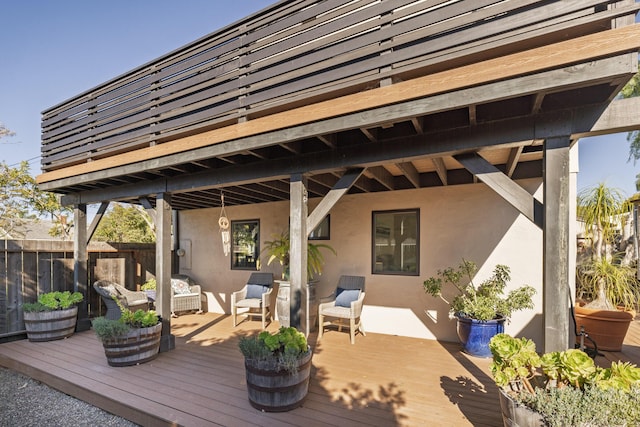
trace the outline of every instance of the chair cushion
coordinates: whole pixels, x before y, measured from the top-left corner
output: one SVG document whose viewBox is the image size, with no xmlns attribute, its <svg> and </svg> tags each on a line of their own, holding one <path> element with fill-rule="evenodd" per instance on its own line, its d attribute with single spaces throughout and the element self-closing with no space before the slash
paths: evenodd
<svg viewBox="0 0 640 427">
<path fill-rule="evenodd" d="M 247 284 L 247 291 L 246 298 L 249 299 L 258 299 L 262 298 L 262 294 L 266 292 L 269 288 L 270 287 L 256 284 Z"/>
<path fill-rule="evenodd" d="M 255 299 L 244 299 L 237 302 L 236 303 L 236 307 L 245 308 L 260 308 L 262 305 L 262 301 L 261 299 L 257 299 L 253 298 Z"/>
<path fill-rule="evenodd" d="M 338 288 L 336 296 L 335 305 L 341 307 L 346 307 L 350 308 L 352 302 L 357 300 L 359 298 L 360 290 L 358 289 L 346 289 Z"/>
<path fill-rule="evenodd" d="M 189 285 L 187 281 L 179 279 L 172 278 L 171 281 L 171 286 L 175 294 L 187 294 L 191 293 L 191 290 Z"/>
</svg>

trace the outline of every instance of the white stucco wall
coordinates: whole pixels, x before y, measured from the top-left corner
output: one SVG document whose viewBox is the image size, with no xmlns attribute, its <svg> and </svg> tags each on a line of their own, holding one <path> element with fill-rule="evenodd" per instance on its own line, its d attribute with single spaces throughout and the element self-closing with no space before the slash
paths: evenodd
<svg viewBox="0 0 640 427">
<path fill-rule="evenodd" d="M 542 231 L 519 213 L 485 185 L 480 183 L 467 185 L 344 196 L 331 211 L 331 240 L 326 242 L 336 249 L 338 255 L 326 254 L 327 263 L 318 285 L 318 296 L 328 295 L 342 274 L 361 275 L 366 277 L 366 299 L 362 318 L 365 331 L 456 342 L 455 321 L 449 319 L 447 303 L 423 293 L 422 281 L 435 274 L 437 269 L 457 265 L 464 259 L 475 261 L 480 268 L 478 281 L 491 274 L 495 264 L 505 264 L 511 267 L 512 287 L 529 284 L 539 290 L 535 297 L 536 309 L 516 313 L 506 328 L 509 334 L 526 336 L 541 344 L 543 333 L 541 312 L 542 300 Z M 209 295 L 208 310 L 229 313 L 230 293 L 241 288 L 251 272 L 230 269 L 230 258 L 224 256 L 217 222 L 221 209 L 202 209 L 180 212 L 180 241 L 191 243 L 187 253 L 181 260 L 181 273 L 192 275 Z M 371 243 L 372 211 L 420 208 L 420 276 L 371 275 Z M 280 233 L 288 226 L 289 202 L 277 202 L 225 208 L 230 220 L 260 219 L 260 242 L 271 240 L 274 233 Z M 542 194 L 541 179 L 517 182 L 540 200 Z M 275 272 L 276 278 L 281 274 L 278 264 L 266 265 L 267 255 L 261 257 L 262 270 Z M 309 212 L 319 200 L 311 200 Z M 190 263 L 191 269 L 182 268 Z"/>
</svg>

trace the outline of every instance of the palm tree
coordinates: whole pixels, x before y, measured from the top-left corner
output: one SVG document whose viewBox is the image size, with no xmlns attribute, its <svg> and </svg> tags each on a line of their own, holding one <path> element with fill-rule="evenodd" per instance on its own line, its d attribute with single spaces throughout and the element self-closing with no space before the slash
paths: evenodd
<svg viewBox="0 0 640 427">
<path fill-rule="evenodd" d="M 579 193 L 577 212 L 578 216 L 584 223 L 585 235 L 591 237 L 592 261 L 579 267 L 578 278 L 582 286 L 593 289 L 597 296 L 587 307 L 611 310 L 615 310 L 615 306 L 612 302 L 612 296 L 615 297 L 621 287 L 636 290 L 635 278 L 626 273 L 626 269 L 619 265 L 618 258 L 612 255 L 618 225 L 621 215 L 629 211 L 629 204 L 621 191 L 614 188 L 607 187 L 603 182 L 595 186 L 587 188 Z M 621 283 L 621 278 L 627 280 Z M 618 302 L 618 298 L 613 298 Z"/>
</svg>

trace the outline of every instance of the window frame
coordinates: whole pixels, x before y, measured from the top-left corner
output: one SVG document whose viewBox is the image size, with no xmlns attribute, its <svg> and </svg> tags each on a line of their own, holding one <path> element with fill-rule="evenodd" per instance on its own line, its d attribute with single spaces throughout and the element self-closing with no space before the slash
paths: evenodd
<svg viewBox="0 0 640 427">
<path fill-rule="evenodd" d="M 318 226 L 309 233 L 308 240 L 331 240 L 330 236 L 331 234 L 331 229 L 330 214 L 327 214 L 323 219 Z M 326 221 L 326 234 L 320 234 L 320 230 Z M 318 229 L 318 232 L 316 236 L 313 235 Z"/>
<path fill-rule="evenodd" d="M 230 270 L 258 271 L 258 262 L 260 254 L 260 219 L 248 219 L 246 220 L 233 220 L 230 222 L 231 240 Z M 234 236 L 234 226 L 240 224 L 250 224 L 255 223 L 258 229 L 256 243 L 254 252 L 253 256 L 256 258 L 252 261 L 254 266 L 235 266 L 234 262 L 236 258 L 234 250 L 233 250 L 235 241 Z"/>
<path fill-rule="evenodd" d="M 382 210 L 372 211 L 371 222 L 371 275 L 415 276 L 420 276 L 420 208 L 409 208 L 407 209 Z M 407 214 L 411 213 L 415 214 L 416 220 L 416 236 L 415 251 L 416 265 L 415 272 L 409 272 L 401 270 L 397 271 L 376 271 L 376 219 L 377 215 L 386 214 L 401 214 L 399 213 Z"/>
</svg>

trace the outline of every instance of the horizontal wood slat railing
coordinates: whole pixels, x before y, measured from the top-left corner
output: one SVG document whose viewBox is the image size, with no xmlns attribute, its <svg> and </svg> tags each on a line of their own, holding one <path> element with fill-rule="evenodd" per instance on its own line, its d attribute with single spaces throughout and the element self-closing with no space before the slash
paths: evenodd
<svg viewBox="0 0 640 427">
<path fill-rule="evenodd" d="M 249 17 L 44 111 L 42 118 L 42 170 L 46 172 L 144 147 L 152 146 L 184 136 L 275 113 L 289 108 L 378 87 L 382 80 L 399 81 L 474 62 L 481 56 L 485 59 L 608 29 L 613 18 L 634 14 L 638 5 L 610 8 L 614 0 L 550 1 L 516 0 L 505 2 L 494 0 L 460 1 L 456 2 L 399 0 L 349 2 L 345 0 L 281 1 Z"/>
</svg>

